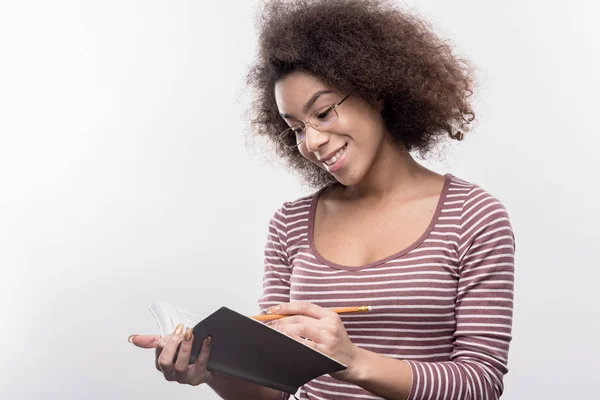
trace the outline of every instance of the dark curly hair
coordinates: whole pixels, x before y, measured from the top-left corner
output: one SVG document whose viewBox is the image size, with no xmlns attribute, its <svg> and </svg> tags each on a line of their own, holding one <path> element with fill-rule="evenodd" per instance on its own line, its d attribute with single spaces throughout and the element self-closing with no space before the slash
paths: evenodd
<svg viewBox="0 0 600 400">
<path fill-rule="evenodd" d="M 268 136 L 274 146 L 276 153 L 311 186 L 321 187 L 335 182 L 332 176 L 307 160 L 297 151 L 290 151 L 278 139 L 278 134 L 288 127 L 278 112 L 274 91 L 275 83 L 292 71 L 301 70 L 310 73 L 341 92 L 351 92 L 374 104 L 383 102 L 382 116 L 394 142 L 403 145 L 409 151 L 417 150 L 422 155 L 427 154 L 444 135 L 461 141 L 474 117 L 469 98 L 472 94 L 473 82 L 471 70 L 467 62 L 455 56 L 450 46 L 437 37 L 423 21 L 384 0 L 272 0 L 263 4 L 259 12 L 258 24 L 259 36 L 257 63 L 248 71 L 247 82 L 254 94 L 251 107 L 252 135 Z"/>
</svg>

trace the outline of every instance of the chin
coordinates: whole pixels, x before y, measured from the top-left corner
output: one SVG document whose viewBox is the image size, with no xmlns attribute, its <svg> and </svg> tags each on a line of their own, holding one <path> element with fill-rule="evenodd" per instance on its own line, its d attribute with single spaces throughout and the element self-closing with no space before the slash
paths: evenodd
<svg viewBox="0 0 600 400">
<path fill-rule="evenodd" d="M 362 177 L 357 177 L 356 175 L 350 174 L 332 174 L 335 179 L 342 185 L 347 187 L 355 185 L 359 183 L 360 182 Z"/>
</svg>

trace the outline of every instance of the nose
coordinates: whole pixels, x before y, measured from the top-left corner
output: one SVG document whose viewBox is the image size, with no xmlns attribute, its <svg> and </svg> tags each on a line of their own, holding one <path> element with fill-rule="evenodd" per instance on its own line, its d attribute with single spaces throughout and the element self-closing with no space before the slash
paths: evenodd
<svg viewBox="0 0 600 400">
<path fill-rule="evenodd" d="M 311 125 L 307 124 L 305 128 L 306 130 L 305 134 L 306 136 L 305 141 L 306 149 L 311 152 L 316 152 L 321 146 L 329 141 L 329 135 L 324 132 L 314 129 Z"/>
</svg>

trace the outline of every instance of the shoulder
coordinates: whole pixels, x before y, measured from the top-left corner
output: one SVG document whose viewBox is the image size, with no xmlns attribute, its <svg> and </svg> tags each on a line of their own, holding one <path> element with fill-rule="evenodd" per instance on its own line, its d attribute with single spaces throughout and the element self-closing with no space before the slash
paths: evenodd
<svg viewBox="0 0 600 400">
<path fill-rule="evenodd" d="M 503 203 L 494 195 L 479 185 L 454 176 L 450 174 L 450 183 L 448 193 L 449 201 L 452 197 L 456 197 L 456 204 L 461 204 L 462 210 L 463 218 L 471 218 L 477 215 L 486 214 L 490 212 L 497 213 L 504 213 L 508 218 L 508 213 Z"/>
<path fill-rule="evenodd" d="M 460 206 L 461 214 L 460 234 L 461 248 L 465 248 L 477 241 L 484 240 L 504 238 L 514 244 L 514 235 L 508 212 L 503 203 L 495 196 L 477 184 L 466 181 L 457 177 L 451 176 L 451 181 L 448 194 L 448 198 L 453 192 L 456 196 L 456 204 Z"/>
<path fill-rule="evenodd" d="M 283 202 L 275 212 L 275 217 L 279 216 L 287 221 L 293 221 L 293 220 L 303 216 L 308 215 L 316 199 L 319 195 L 324 189 L 322 189 L 307 195 L 302 196 L 293 200 Z"/>
<path fill-rule="evenodd" d="M 304 238 L 308 236 L 311 206 L 318 195 L 320 191 L 292 200 L 283 202 L 275 211 L 269 223 L 269 234 L 267 244 L 267 248 L 271 242 L 276 243 L 280 251 L 280 256 L 284 256 L 286 260 L 286 264 L 290 265 L 291 256 L 290 249 L 293 249 L 296 244 Z"/>
<path fill-rule="evenodd" d="M 304 225 L 308 226 L 308 223 L 311 207 L 321 190 L 289 201 L 284 202 L 274 211 L 269 224 L 270 230 L 276 230 L 281 239 L 287 239 L 288 233 L 292 230 Z"/>
</svg>

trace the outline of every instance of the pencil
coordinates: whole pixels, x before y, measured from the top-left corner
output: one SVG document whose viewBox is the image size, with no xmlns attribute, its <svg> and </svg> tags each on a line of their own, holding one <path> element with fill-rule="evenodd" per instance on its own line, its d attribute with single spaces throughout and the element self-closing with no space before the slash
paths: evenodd
<svg viewBox="0 0 600 400">
<path fill-rule="evenodd" d="M 356 307 L 348 307 L 330 308 L 330 310 L 335 312 L 339 314 L 343 313 L 364 312 L 371 310 L 371 306 L 360 306 Z M 264 315 L 252 316 L 252 318 L 258 321 L 271 321 L 287 317 L 292 315 L 276 314 L 266 314 Z"/>
</svg>

